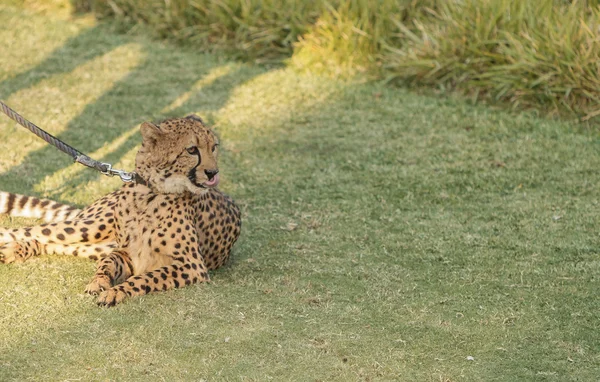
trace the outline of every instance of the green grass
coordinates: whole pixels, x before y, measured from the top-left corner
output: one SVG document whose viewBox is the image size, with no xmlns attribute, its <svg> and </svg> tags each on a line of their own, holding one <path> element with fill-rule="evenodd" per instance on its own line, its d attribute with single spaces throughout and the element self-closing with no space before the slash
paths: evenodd
<svg viewBox="0 0 600 382">
<path fill-rule="evenodd" d="M 595 380 L 600 373 L 599 275 L 600 266 L 597 228 L 600 224 L 597 186 L 600 142 L 597 132 L 571 124 L 473 106 L 454 98 L 442 99 L 371 84 L 355 84 L 281 68 L 271 70 L 223 60 L 134 35 L 118 35 L 111 24 L 95 24 L 87 20 L 65 21 L 0 5 L 0 58 L 0 88 L 0 98 L 30 119 L 89 155 L 130 170 L 139 137 L 136 126 L 144 120 L 197 113 L 214 125 L 223 142 L 222 189 L 236 199 L 243 209 L 243 232 L 230 264 L 212 274 L 213 283 L 137 298 L 113 309 L 99 309 L 83 291 L 95 264 L 79 259 L 48 255 L 23 264 L 0 266 L 0 380 L 238 380 L 575 381 Z M 0 189 L 85 205 L 120 184 L 76 164 L 6 118 L 0 118 Z M 32 221 L 2 218 L 1 226 L 22 226 Z"/>
</svg>

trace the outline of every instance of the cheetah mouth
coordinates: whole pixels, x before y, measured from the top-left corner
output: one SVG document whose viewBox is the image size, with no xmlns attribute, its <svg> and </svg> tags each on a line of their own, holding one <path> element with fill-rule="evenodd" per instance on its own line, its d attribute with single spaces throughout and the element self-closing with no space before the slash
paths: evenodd
<svg viewBox="0 0 600 382">
<path fill-rule="evenodd" d="M 203 187 L 210 188 L 216 187 L 219 183 L 219 174 L 215 174 L 212 179 L 208 180 L 202 184 Z"/>
<path fill-rule="evenodd" d="M 219 174 L 216 174 L 213 178 L 202 183 L 198 183 L 194 175 L 195 174 L 190 174 L 188 177 L 190 181 L 191 181 L 193 185 L 199 188 L 211 188 L 216 187 L 219 183 Z"/>
</svg>

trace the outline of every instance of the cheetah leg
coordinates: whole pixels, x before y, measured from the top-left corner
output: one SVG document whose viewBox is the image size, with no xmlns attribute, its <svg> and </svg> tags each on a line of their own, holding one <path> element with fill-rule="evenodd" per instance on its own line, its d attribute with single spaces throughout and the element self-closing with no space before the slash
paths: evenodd
<svg viewBox="0 0 600 382">
<path fill-rule="evenodd" d="M 184 286 L 199 282 L 208 282 L 209 278 L 206 267 L 201 260 L 193 262 L 178 262 L 174 264 L 156 269 L 141 275 L 129 277 L 126 281 L 102 292 L 99 296 L 97 302 L 101 306 L 113 306 L 121 302 L 128 297 L 145 295 L 151 292 L 167 290 Z"/>
<path fill-rule="evenodd" d="M 44 254 L 45 249 L 44 246 L 34 239 L 29 241 L 15 241 L 0 245 L 0 263 L 4 263 L 23 262 L 33 256 L 38 256 Z"/>
<path fill-rule="evenodd" d="M 85 292 L 89 294 L 96 295 L 111 288 L 112 285 L 119 284 L 130 277 L 133 273 L 133 265 L 130 258 L 126 252 L 122 250 L 113 250 L 110 254 L 99 261 L 95 275 L 91 282 L 86 287 Z"/>
<path fill-rule="evenodd" d="M 96 243 L 106 241 L 114 240 L 114 234 L 115 230 L 114 226 L 106 223 L 97 223 L 92 220 L 76 220 L 45 224 L 31 227 L 11 229 L 0 229 L 0 243 L 19 241 L 36 240 L 43 244 L 62 244 L 85 243 Z"/>
<path fill-rule="evenodd" d="M 77 256 L 88 258 L 95 260 L 108 256 L 117 244 L 111 242 L 98 244 L 43 244 L 36 240 L 21 240 L 7 243 L 0 245 L 0 263 L 4 263 L 23 262 L 34 256 L 38 256 L 50 254 L 57 254 Z"/>
</svg>

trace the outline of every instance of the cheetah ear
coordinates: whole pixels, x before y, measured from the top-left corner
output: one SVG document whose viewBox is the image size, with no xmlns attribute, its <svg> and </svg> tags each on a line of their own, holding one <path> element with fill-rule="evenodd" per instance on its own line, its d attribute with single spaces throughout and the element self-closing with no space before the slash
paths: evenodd
<svg viewBox="0 0 600 382">
<path fill-rule="evenodd" d="M 162 138 L 164 133 L 156 124 L 145 122 L 141 125 L 140 129 L 144 144 L 145 143 L 155 144 L 158 140 Z"/>
<path fill-rule="evenodd" d="M 204 125 L 204 121 L 199 116 L 195 114 L 192 114 L 187 116 L 186 115 L 185 119 L 193 120 L 199 122 L 203 125 Z"/>
</svg>

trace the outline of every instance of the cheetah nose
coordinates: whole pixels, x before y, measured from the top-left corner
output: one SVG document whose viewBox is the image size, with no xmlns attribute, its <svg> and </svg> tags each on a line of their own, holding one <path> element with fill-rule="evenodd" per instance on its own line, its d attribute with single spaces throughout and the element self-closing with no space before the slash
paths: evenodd
<svg viewBox="0 0 600 382">
<path fill-rule="evenodd" d="M 218 169 L 214 169 L 210 170 L 207 169 L 206 171 L 205 169 L 205 173 L 208 178 L 208 179 L 210 182 L 219 171 Z"/>
</svg>

